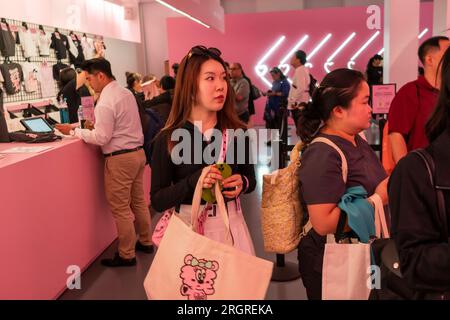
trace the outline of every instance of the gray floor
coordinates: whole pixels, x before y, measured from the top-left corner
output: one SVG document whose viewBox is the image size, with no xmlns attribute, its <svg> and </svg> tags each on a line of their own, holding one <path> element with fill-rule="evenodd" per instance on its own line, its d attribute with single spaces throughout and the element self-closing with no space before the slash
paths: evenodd
<svg viewBox="0 0 450 320">
<path fill-rule="evenodd" d="M 146 299 L 143 282 L 154 256 L 137 252 L 137 266 L 128 268 L 106 268 L 100 265 L 100 259 L 112 257 L 116 251 L 117 245 L 115 241 L 82 275 L 81 282 L 82 290 L 68 290 L 59 298 L 65 300 L 139 300 Z M 264 258 L 275 262 L 275 254 L 264 253 L 263 246 L 262 235 L 260 225 L 260 217 L 259 210 L 261 201 L 262 185 L 262 175 L 269 171 L 267 166 L 257 166 L 256 171 L 258 180 L 257 189 L 252 193 L 243 197 L 242 200 L 243 211 L 253 239 L 258 257 Z M 306 293 L 304 288 L 300 279 L 288 282 L 271 282 L 266 298 L 269 300 L 302 300 L 306 299 Z M 370 143 L 375 143 L 378 129 L 374 126 L 365 132 Z M 286 261 L 291 262 L 297 265 L 296 251 L 286 255 Z M 157 214 L 152 217 L 154 225 L 161 214 Z M 290 136 L 295 137 L 293 128 L 290 129 Z M 297 141 L 290 141 L 291 144 Z"/>
</svg>

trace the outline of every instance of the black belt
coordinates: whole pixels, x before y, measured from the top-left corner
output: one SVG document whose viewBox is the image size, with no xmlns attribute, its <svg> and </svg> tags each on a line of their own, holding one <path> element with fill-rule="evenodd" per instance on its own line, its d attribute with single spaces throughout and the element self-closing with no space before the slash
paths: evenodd
<svg viewBox="0 0 450 320">
<path fill-rule="evenodd" d="M 107 157 L 114 156 L 127 153 L 139 151 L 141 148 L 142 150 L 142 146 L 132 149 L 127 149 L 116 151 L 111 153 L 105 154 L 104 155 L 105 159 Z"/>
</svg>

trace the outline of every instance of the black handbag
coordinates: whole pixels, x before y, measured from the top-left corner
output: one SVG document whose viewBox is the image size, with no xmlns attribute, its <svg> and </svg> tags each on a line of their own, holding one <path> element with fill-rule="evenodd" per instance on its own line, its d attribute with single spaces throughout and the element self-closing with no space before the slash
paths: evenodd
<svg viewBox="0 0 450 320">
<path fill-rule="evenodd" d="M 376 264 L 380 267 L 381 275 L 381 289 L 372 289 L 369 300 L 417 300 L 421 299 L 434 300 L 450 300 L 450 292 L 428 292 L 418 291 L 411 288 L 402 276 L 400 269 L 400 260 L 394 239 L 380 239 L 373 242 L 371 246 L 374 256 Z M 441 232 L 443 240 L 448 241 L 447 219 L 444 195 L 442 191 L 436 187 L 434 182 L 435 170 L 435 166 L 434 161 L 430 154 L 424 149 L 419 149 L 412 152 L 421 158 L 425 163 L 431 184 L 435 188 L 438 206 L 438 219 L 442 228 Z"/>
</svg>

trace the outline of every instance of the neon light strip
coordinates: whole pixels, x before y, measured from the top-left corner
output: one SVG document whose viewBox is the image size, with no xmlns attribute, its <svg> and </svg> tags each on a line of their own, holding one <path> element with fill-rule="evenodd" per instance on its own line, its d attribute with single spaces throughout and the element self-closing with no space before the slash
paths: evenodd
<svg viewBox="0 0 450 320">
<path fill-rule="evenodd" d="M 332 62 L 332 61 L 340 52 L 356 35 L 356 34 L 354 31 L 341 45 L 327 60 L 327 62 Z"/>
<path fill-rule="evenodd" d="M 378 31 L 360 48 L 357 52 L 350 60 L 351 61 L 355 61 L 358 56 L 379 36 L 380 32 L 381 31 Z"/>
<path fill-rule="evenodd" d="M 285 57 L 281 60 L 280 65 L 283 65 L 298 49 L 309 37 L 308 35 L 305 35 L 293 48 Z"/>
<path fill-rule="evenodd" d="M 267 59 L 278 47 L 285 39 L 286 38 L 285 36 L 281 36 L 273 46 L 268 51 L 263 57 L 257 64 L 258 65 L 262 65 Z"/>
<path fill-rule="evenodd" d="M 176 8 L 165 2 L 161 0 L 156 0 L 156 2 L 186 17 L 202 25 L 207 28 L 210 28 L 210 26 L 188 14 L 187 13 Z"/>
<path fill-rule="evenodd" d="M 332 35 L 330 32 L 319 44 L 309 55 L 307 57 L 308 62 L 325 44 L 332 36 Z"/>
<path fill-rule="evenodd" d="M 420 39 L 430 30 L 427 28 L 425 28 L 420 34 L 418 37 L 418 39 Z"/>
<path fill-rule="evenodd" d="M 266 85 L 270 88 L 272 87 L 272 83 L 267 80 L 264 76 L 260 76 L 260 77 Z"/>
<path fill-rule="evenodd" d="M 378 55 L 382 55 L 384 53 L 385 49 L 383 47 L 378 53 Z"/>
</svg>

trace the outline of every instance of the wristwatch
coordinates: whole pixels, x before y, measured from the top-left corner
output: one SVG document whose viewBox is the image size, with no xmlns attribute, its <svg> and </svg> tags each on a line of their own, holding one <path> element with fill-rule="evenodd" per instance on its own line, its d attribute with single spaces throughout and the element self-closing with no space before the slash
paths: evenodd
<svg viewBox="0 0 450 320">
<path fill-rule="evenodd" d="M 75 136 L 75 130 L 73 129 L 69 131 L 69 133 L 71 136 Z"/>
</svg>

